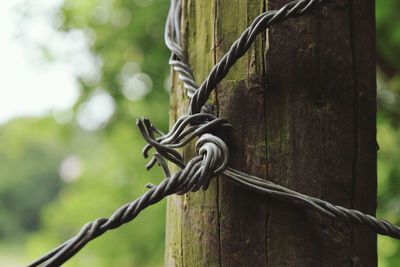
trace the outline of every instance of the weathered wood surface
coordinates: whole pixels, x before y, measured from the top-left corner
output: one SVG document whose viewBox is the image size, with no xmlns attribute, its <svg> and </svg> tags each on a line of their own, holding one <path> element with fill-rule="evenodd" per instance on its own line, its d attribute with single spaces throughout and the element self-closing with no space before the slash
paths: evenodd
<svg viewBox="0 0 400 267">
<path fill-rule="evenodd" d="M 374 0 L 337 0 L 305 17 L 294 19 L 273 27 L 265 34 L 259 37 L 251 49 L 235 66 L 213 95 L 213 101 L 219 116 L 226 118 L 235 125 L 235 130 L 227 135 L 231 149 L 230 166 L 267 179 L 304 193 L 328 200 L 336 204 L 359 209 L 373 215 L 376 207 L 376 174 L 375 117 L 376 109 Z M 320 216 L 264 197 L 237 187 L 220 178 L 214 180 L 208 191 L 170 197 L 168 201 L 166 248 L 166 266 L 376 266 L 376 236 L 367 229 L 349 227 Z M 227 50 L 253 18 L 264 10 L 278 8 L 289 1 L 279 0 L 219 0 L 207 1 L 185 0 L 183 4 L 183 34 L 191 65 L 199 82 L 203 80 L 212 66 Z M 186 112 L 188 103 L 182 86 L 174 75 L 171 102 L 171 123 L 181 114 Z M 191 157 L 193 148 L 189 147 L 184 150 L 185 157 Z"/>
</svg>

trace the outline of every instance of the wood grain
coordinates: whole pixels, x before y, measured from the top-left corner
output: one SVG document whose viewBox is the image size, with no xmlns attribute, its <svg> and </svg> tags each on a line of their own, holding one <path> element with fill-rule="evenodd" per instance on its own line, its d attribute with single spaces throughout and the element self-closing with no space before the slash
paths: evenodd
<svg viewBox="0 0 400 267">
<path fill-rule="evenodd" d="M 374 0 L 336 0 L 309 15 L 288 21 L 273 27 L 257 39 L 251 49 L 233 68 L 211 99 L 219 116 L 227 119 L 234 124 L 235 131 L 220 134 L 226 139 L 231 151 L 230 166 L 339 205 L 359 209 L 370 214 L 375 214 L 376 204 L 376 98 Z M 170 197 L 168 201 L 166 266 L 377 266 L 376 235 L 364 228 L 352 228 L 310 212 L 287 205 L 232 185 L 220 178 L 214 180 L 208 191 Z M 265 10 L 280 8 L 288 0 L 219 0 L 207 1 L 185 0 L 183 4 L 183 31 L 184 41 L 197 81 L 201 82 L 216 61 L 222 57 L 232 43 L 257 15 Z M 171 102 L 171 122 L 186 111 L 188 102 L 181 84 L 174 75 Z M 183 150 L 186 160 L 192 156 L 193 146 Z"/>
</svg>

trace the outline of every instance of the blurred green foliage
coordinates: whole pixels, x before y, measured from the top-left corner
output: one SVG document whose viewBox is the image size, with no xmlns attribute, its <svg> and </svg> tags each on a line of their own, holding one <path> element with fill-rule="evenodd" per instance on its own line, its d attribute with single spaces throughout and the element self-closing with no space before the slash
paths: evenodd
<svg viewBox="0 0 400 267">
<path fill-rule="evenodd" d="M 378 73 L 378 83 L 379 111 L 382 119 L 390 120 L 390 123 L 397 128 L 400 124 L 400 72 L 400 0 L 376 0 L 376 17 L 377 39 L 377 61 L 379 70 Z"/>
<path fill-rule="evenodd" d="M 164 22 L 168 8 L 168 1 L 159 0 L 149 1 L 92 0 L 88 1 L 66 0 L 59 15 L 65 19 L 59 30 L 65 32 L 77 29 L 82 30 L 92 39 L 91 51 L 102 63 L 100 79 L 94 82 L 83 77 L 77 77 L 81 86 L 81 96 L 75 107 L 76 111 L 99 87 L 110 94 L 116 102 L 116 112 L 104 130 L 99 132 L 85 133 L 79 130 L 76 125 L 70 125 L 69 144 L 76 148 L 74 152 L 82 161 L 83 171 L 79 179 L 71 185 L 64 185 L 56 200 L 42 210 L 42 229 L 31 236 L 28 243 L 28 254 L 36 256 L 74 235 L 84 223 L 99 217 L 108 217 L 115 209 L 145 192 L 144 185 L 148 182 L 157 183 L 162 176 L 160 171 L 147 172 L 144 167 L 145 161 L 140 152 L 144 144 L 135 126 L 135 119 L 140 116 L 147 116 L 160 128 L 166 130 L 168 126 L 168 95 L 165 84 L 169 74 L 168 59 L 168 52 L 162 41 Z M 69 262 L 69 266 L 159 266 L 162 261 L 165 217 L 165 204 L 159 204 L 151 209 L 145 211 L 145 216 L 140 216 L 131 224 L 109 234 L 88 246 L 84 253 Z M 121 91 L 121 77 L 128 66 L 132 67 L 128 74 L 132 75 L 136 72 L 144 73 L 151 77 L 153 90 L 142 99 L 134 101 L 127 100 Z"/>
<path fill-rule="evenodd" d="M 53 178 L 58 176 L 58 165 L 61 158 L 65 151 L 65 145 L 60 134 L 61 129 L 50 120 L 46 119 L 39 122 L 22 120 L 18 120 L 8 124 L 7 127 L 0 128 L 0 152 L 0 225 L 0 239 L 12 239 L 20 238 L 24 231 L 33 231 L 38 230 L 40 217 L 39 217 L 40 211 L 48 202 L 56 197 L 61 187 L 61 181 Z M 26 129 L 31 128 L 30 134 L 26 136 Z"/>
<path fill-rule="evenodd" d="M 168 95 L 165 84 L 169 77 L 168 51 L 163 43 L 163 28 L 169 5 L 168 1 L 158 0 L 137 0 L 133 1 L 95 0 L 88 1 L 66 0 L 56 17 L 64 20 L 59 29 L 60 34 L 78 29 L 84 31 L 91 43 L 91 52 L 102 62 L 100 79 L 89 79 L 85 76 L 77 77 L 81 90 L 81 96 L 74 108 L 75 114 L 100 88 L 112 96 L 116 103 L 114 115 L 103 130 L 88 132 L 81 130 L 75 121 L 61 127 L 52 118 L 36 119 L 21 119 L 3 126 L 0 132 L 1 141 L 0 196 L 1 203 L 0 240 L 4 243 L 14 241 L 15 234 L 25 232 L 27 256 L 25 262 L 33 259 L 77 233 L 83 224 L 98 217 L 108 217 L 117 208 L 145 192 L 145 184 L 149 182 L 158 183 L 163 176 L 160 170 L 147 172 L 144 167 L 146 161 L 139 152 L 145 144 L 135 126 L 135 119 L 140 116 L 149 117 L 159 128 L 166 130 L 168 126 Z M 86 248 L 84 253 L 69 262 L 68 266 L 161 266 L 164 248 L 165 202 L 147 210 L 132 223 L 106 235 Z M 152 90 L 141 99 L 130 101 L 123 94 L 121 88 L 121 77 L 128 68 L 128 74 L 143 73 L 151 78 Z M 70 183 L 60 180 L 59 169 L 61 162 L 71 154 L 80 160 L 82 169 L 78 179 Z M 57 60 L 57 54 L 50 55 L 44 50 L 46 58 Z M 15 211 L 9 207 L 19 206 Z"/>
<path fill-rule="evenodd" d="M 71 136 L 70 145 L 75 148 L 74 152 L 82 161 L 82 173 L 79 179 L 70 185 L 65 184 L 56 201 L 48 205 L 42 212 L 42 230 L 35 233 L 31 236 L 28 246 L 31 255 L 40 255 L 49 248 L 74 235 L 84 223 L 99 217 L 108 217 L 118 207 L 145 192 L 144 186 L 152 176 L 156 183 L 162 175 L 158 170 L 148 174 L 143 167 L 145 162 L 140 153 L 144 143 L 132 123 L 127 124 L 115 124 L 109 132 L 90 134 L 78 131 Z M 84 253 L 69 262 L 69 266 L 158 266 L 163 257 L 164 217 L 164 205 L 157 205 L 151 209 L 147 210 L 132 223 L 106 235 L 86 248 Z"/>
<path fill-rule="evenodd" d="M 64 19 L 59 26 L 60 33 L 78 29 L 83 31 L 91 41 L 91 51 L 101 62 L 101 78 L 93 80 L 83 76 L 78 78 L 82 95 L 74 108 L 75 112 L 100 88 L 108 92 L 116 102 L 116 112 L 103 130 L 88 132 L 81 130 L 75 121 L 61 127 L 51 118 L 15 120 L 0 128 L 0 239 L 2 244 L 21 238 L 26 244 L 27 260 L 34 258 L 75 234 L 84 223 L 102 216 L 108 217 L 116 208 L 142 194 L 146 189 L 142 186 L 148 182 L 158 182 L 162 176 L 159 170 L 146 172 L 140 151 L 144 144 L 134 125 L 135 118 L 145 115 L 164 131 L 168 126 L 168 94 L 164 87 L 169 75 L 168 52 L 163 43 L 163 29 L 169 1 L 161 0 L 66 0 L 56 17 Z M 378 95 L 379 99 L 378 134 L 379 150 L 379 215 L 400 225 L 400 163 L 399 105 L 400 79 L 400 0 L 377 0 Z M 67 266 L 162 266 L 164 239 L 165 208 L 163 203 L 148 209 L 132 223 L 109 233 L 87 246 L 83 252 L 69 262 Z M 153 88 L 143 99 L 130 101 L 121 92 L 121 76 L 126 66 L 136 66 L 138 71 L 148 74 L 152 78 Z M 400 243 L 387 238 L 379 237 L 380 267 L 400 266 Z M 59 165 L 71 154 L 81 162 L 81 171 L 79 177 L 70 183 L 60 180 Z"/>
</svg>

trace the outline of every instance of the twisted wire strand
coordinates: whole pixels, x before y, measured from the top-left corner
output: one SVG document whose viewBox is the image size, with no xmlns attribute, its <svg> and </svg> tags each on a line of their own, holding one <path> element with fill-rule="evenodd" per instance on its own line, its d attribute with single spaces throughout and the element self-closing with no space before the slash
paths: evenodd
<svg viewBox="0 0 400 267">
<path fill-rule="evenodd" d="M 400 227 L 396 226 L 385 220 L 379 219 L 372 216 L 353 209 L 348 209 L 341 206 L 337 206 L 318 198 L 312 197 L 284 187 L 252 175 L 241 172 L 229 167 L 222 171 L 223 176 L 229 180 L 245 188 L 286 202 L 293 205 L 315 210 L 333 219 L 337 219 L 350 224 L 361 225 L 367 226 L 377 233 L 395 238 L 400 240 Z M 165 143 L 159 143 L 158 151 L 163 158 L 166 150 L 167 152 L 168 144 Z M 193 135 L 188 141 L 191 141 L 197 136 Z M 185 119 L 187 119 L 198 114 L 190 115 Z M 207 124 L 212 124 L 212 121 L 204 123 Z M 228 158 L 227 154 L 224 158 Z"/>
<path fill-rule="evenodd" d="M 192 159 L 179 171 L 166 178 L 157 186 L 152 187 L 135 201 L 125 204 L 113 213 L 110 218 L 99 218 L 92 222 L 86 224 L 77 235 L 44 256 L 29 265 L 29 267 L 40 266 L 59 266 L 64 263 L 82 249 L 87 243 L 108 231 L 119 227 L 124 224 L 129 222 L 135 218 L 143 209 L 158 202 L 167 196 L 173 194 L 184 194 L 190 191 L 194 192 L 202 189 L 206 190 L 212 177 L 222 172 L 227 167 L 229 151 L 227 147 L 221 139 L 211 134 L 205 134 L 196 142 L 196 150 L 199 154 Z"/>
<path fill-rule="evenodd" d="M 181 44 L 180 30 L 181 14 L 181 8 L 182 0 L 171 0 L 170 8 L 166 22 L 165 31 L 164 37 L 165 43 L 171 52 L 169 63 L 177 74 L 179 79 L 183 84 L 189 98 L 192 98 L 194 94 L 197 90 L 199 86 L 195 80 L 193 72 L 188 61 L 187 57 Z M 213 113 L 213 108 L 209 103 L 205 103 L 200 109 L 205 113 Z"/>
<path fill-rule="evenodd" d="M 245 173 L 235 170 L 231 168 L 227 168 L 222 175 L 239 185 L 248 189 L 273 197 L 291 204 L 308 208 L 313 209 L 333 219 L 337 219 L 344 222 L 357 225 L 363 225 L 367 226 L 379 234 L 389 236 L 393 238 L 400 239 L 400 227 L 396 226 L 385 220 L 376 218 L 372 216 L 353 209 L 348 209 L 344 207 L 334 205 L 326 201 L 314 197 L 308 196 L 273 183 Z"/>
<path fill-rule="evenodd" d="M 208 76 L 201 85 L 195 92 L 192 97 L 189 112 L 191 114 L 199 113 L 206 102 L 210 94 L 221 80 L 225 78 L 230 69 L 236 62 L 240 58 L 246 53 L 254 41 L 257 35 L 264 31 L 271 26 L 281 22 L 290 18 L 293 18 L 301 16 L 310 12 L 317 6 L 331 0 L 301 0 L 290 2 L 278 10 L 265 12 L 258 16 L 233 44 L 229 50 L 214 67 L 213 67 Z"/>
<path fill-rule="evenodd" d="M 180 44 L 180 29 L 181 7 L 181 0 L 171 0 L 170 10 L 169 11 L 166 24 L 164 38 L 167 46 L 171 52 L 171 56 L 169 62 L 173 69 L 178 73 L 178 77 L 183 83 L 189 97 L 192 97 L 198 87 L 198 85 L 195 80 L 192 69 L 191 69 L 186 56 L 184 50 Z"/>
</svg>

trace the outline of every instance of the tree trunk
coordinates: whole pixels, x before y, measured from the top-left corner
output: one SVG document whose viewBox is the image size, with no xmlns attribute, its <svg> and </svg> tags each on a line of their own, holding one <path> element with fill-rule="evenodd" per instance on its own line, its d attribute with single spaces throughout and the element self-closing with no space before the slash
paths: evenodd
<svg viewBox="0 0 400 267">
<path fill-rule="evenodd" d="M 228 76 L 217 88 L 213 100 L 218 116 L 228 119 L 236 128 L 226 137 L 231 151 L 230 167 L 261 177 L 303 193 L 327 200 L 337 205 L 356 209 L 375 215 L 376 202 L 376 100 L 374 0 L 334 0 L 309 15 L 287 21 L 272 28 L 258 39 L 246 55 L 233 67 Z M 340 266 L 377 266 L 376 235 L 365 227 L 352 227 L 309 211 L 294 207 L 238 187 L 220 177 L 214 180 L 207 191 L 169 197 L 167 209 L 166 266 Z M 205 78 L 208 72 L 257 15 L 264 11 L 280 8 L 288 0 L 218 0 L 208 1 L 184 0 L 182 25 L 183 37 L 190 63 L 199 83 Z M 187 111 L 188 102 L 181 84 L 174 74 L 171 101 L 171 122 Z M 183 152 L 187 160 L 193 155 L 194 147 L 186 147 Z"/>
</svg>

